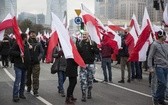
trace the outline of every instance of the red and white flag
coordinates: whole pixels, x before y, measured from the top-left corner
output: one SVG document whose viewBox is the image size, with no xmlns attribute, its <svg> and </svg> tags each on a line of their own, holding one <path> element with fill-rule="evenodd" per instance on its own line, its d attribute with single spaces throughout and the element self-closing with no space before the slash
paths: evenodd
<svg viewBox="0 0 168 105">
<path fill-rule="evenodd" d="M 135 30 L 137 34 L 138 37 L 140 34 L 140 26 L 139 25 L 136 17 L 134 13 L 133 15 L 130 23 L 130 27 L 133 27 L 133 25 Z"/>
<path fill-rule="evenodd" d="M 143 31 L 139 37 L 137 42 L 130 55 L 128 60 L 131 61 L 146 61 L 146 54 L 150 43 L 148 41 L 150 34 L 151 30 L 150 29 L 150 25 L 147 25 L 145 29 Z"/>
<path fill-rule="evenodd" d="M 163 13 L 163 19 L 165 24 L 168 25 L 168 9 L 167 11 L 168 7 L 167 9 L 168 5 L 167 3 Z"/>
<path fill-rule="evenodd" d="M 12 22 L 13 24 L 13 16 L 9 13 L 5 18 L 0 24 L 0 31 L 1 31 L 8 28 L 12 27 L 13 26 Z"/>
<path fill-rule="evenodd" d="M 85 26 L 86 24 L 86 28 L 89 33 L 90 36 L 92 40 L 96 42 L 96 43 L 100 45 L 100 38 L 101 40 L 100 33 L 98 27 L 102 26 L 102 23 L 98 20 L 100 19 L 97 19 L 94 15 L 90 13 L 89 9 L 87 8 L 82 4 L 81 5 L 82 8 L 81 11 L 82 16 Z"/>
<path fill-rule="evenodd" d="M 137 34 L 134 27 L 133 25 L 130 31 L 126 37 L 125 42 L 128 47 L 129 54 L 130 56 L 133 49 L 137 42 L 138 38 Z"/>
<path fill-rule="evenodd" d="M 65 58 L 73 58 L 76 63 L 80 66 L 82 67 L 86 67 L 86 66 L 82 58 L 78 52 L 76 47 L 72 40 L 71 39 L 68 33 L 68 31 L 58 17 L 53 13 L 51 13 L 52 15 L 52 24 L 51 28 L 54 33 L 58 33 L 53 35 L 57 35 L 61 46 L 64 54 Z M 51 40 L 55 41 L 54 40 L 56 39 L 52 39 L 53 34 L 50 39 Z M 49 49 L 50 51 L 54 49 L 50 49 L 50 46 L 49 45 L 48 51 Z M 57 45 L 58 41 L 57 43 L 54 44 Z M 54 46 L 53 44 L 52 46 Z"/>
<path fill-rule="evenodd" d="M 111 30 L 116 31 L 125 31 L 125 29 L 119 26 L 112 23 L 113 22 L 108 21 L 108 26 Z"/>
<path fill-rule="evenodd" d="M 148 13 L 146 7 L 145 10 L 143 18 L 142 29 L 141 27 L 142 31 L 135 46 L 132 51 L 130 55 L 128 60 L 131 61 L 146 61 L 146 55 L 149 45 L 152 41 L 151 37 L 152 38 L 150 33 L 152 32 L 151 22 L 150 21 Z"/>
<path fill-rule="evenodd" d="M 146 26 L 149 24 L 151 32 L 151 35 L 149 37 L 149 42 L 152 43 L 154 38 L 155 39 L 156 39 L 154 30 L 153 29 L 151 21 L 146 7 L 145 6 L 144 14 L 142 22 L 141 33 L 142 35 L 142 31 L 146 28 Z"/>
<path fill-rule="evenodd" d="M 54 47 L 58 44 L 58 35 L 56 31 L 53 31 L 51 34 L 51 36 L 49 40 L 47 52 L 46 57 L 46 63 L 48 63 L 52 62 L 52 56 Z"/>
</svg>

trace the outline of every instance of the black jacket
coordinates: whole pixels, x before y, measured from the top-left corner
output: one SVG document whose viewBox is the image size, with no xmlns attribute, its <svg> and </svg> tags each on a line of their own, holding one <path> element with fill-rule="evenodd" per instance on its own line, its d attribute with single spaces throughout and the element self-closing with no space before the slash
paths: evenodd
<svg viewBox="0 0 168 105">
<path fill-rule="evenodd" d="M 14 43 L 11 49 L 10 50 L 10 56 L 12 56 L 14 60 L 14 66 L 18 68 L 27 70 L 29 68 L 30 64 L 30 55 L 29 48 L 27 44 L 24 45 L 24 56 L 22 59 L 20 55 L 21 55 L 20 49 L 18 45 L 16 44 L 18 43 Z"/>
<path fill-rule="evenodd" d="M 90 45 L 90 41 L 88 42 L 87 42 L 84 40 L 80 41 L 82 42 L 77 43 L 77 47 L 79 52 L 85 63 L 86 64 L 93 64 L 95 59 L 95 54 L 98 54 L 99 53 L 99 49 L 97 48 L 97 44 L 93 41 L 92 40 Z"/>
<path fill-rule="evenodd" d="M 121 44 L 122 49 L 119 50 L 119 56 L 122 57 L 129 57 L 128 47 L 125 42 L 126 35 L 122 35 L 124 36 L 121 36 L 122 43 Z"/>
<path fill-rule="evenodd" d="M 42 59 L 44 52 L 44 51 L 40 42 L 39 43 L 36 39 L 32 38 L 32 40 L 30 37 L 29 42 L 31 46 L 32 44 L 32 47 L 34 48 L 30 49 L 31 60 L 31 64 L 35 65 L 33 64 L 39 64 L 41 59 Z"/>
<path fill-rule="evenodd" d="M 9 55 L 10 45 L 9 39 L 6 37 L 5 37 L 2 42 L 0 47 L 1 53 L 1 55 Z"/>
</svg>

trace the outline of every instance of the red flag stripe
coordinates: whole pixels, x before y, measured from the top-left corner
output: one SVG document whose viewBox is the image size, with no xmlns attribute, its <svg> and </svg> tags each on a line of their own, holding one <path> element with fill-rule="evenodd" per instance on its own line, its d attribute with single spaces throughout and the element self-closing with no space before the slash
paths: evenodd
<svg viewBox="0 0 168 105">
<path fill-rule="evenodd" d="M 13 19 L 9 19 L 7 20 L 6 20 L 0 23 L 0 31 L 4 30 L 4 29 L 12 27 L 13 26 L 12 22 L 13 24 Z"/>
<path fill-rule="evenodd" d="M 52 55 L 54 47 L 58 44 L 58 37 L 57 32 L 54 32 L 51 36 L 49 40 L 49 42 L 46 56 L 46 62 L 49 63 L 52 61 Z"/>
</svg>

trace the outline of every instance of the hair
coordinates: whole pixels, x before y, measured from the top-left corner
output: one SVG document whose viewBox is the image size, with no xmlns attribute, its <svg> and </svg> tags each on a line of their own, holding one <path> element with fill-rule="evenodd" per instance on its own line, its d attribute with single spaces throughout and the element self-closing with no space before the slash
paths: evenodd
<svg viewBox="0 0 168 105">
<path fill-rule="evenodd" d="M 27 38 L 27 34 L 23 33 L 21 35 L 22 40 L 25 40 L 23 39 Z"/>
<path fill-rule="evenodd" d="M 28 34 L 30 35 L 31 33 L 35 33 L 35 31 L 31 30 L 31 32 L 30 30 Z"/>
<path fill-rule="evenodd" d="M 166 35 L 166 32 L 164 30 L 160 30 L 159 32 L 158 30 L 158 38 L 160 38 Z"/>
</svg>

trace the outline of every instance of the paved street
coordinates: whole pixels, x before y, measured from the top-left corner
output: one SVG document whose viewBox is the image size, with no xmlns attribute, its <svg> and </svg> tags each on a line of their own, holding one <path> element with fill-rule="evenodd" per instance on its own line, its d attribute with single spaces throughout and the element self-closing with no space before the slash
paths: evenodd
<svg viewBox="0 0 168 105">
<path fill-rule="evenodd" d="M 113 77 L 113 84 L 111 83 L 104 83 L 98 82 L 100 83 L 94 83 L 93 92 L 92 90 L 93 99 L 86 100 L 88 101 L 86 102 L 81 102 L 81 99 L 80 83 L 79 80 L 75 89 L 74 96 L 78 99 L 75 105 L 152 105 L 152 103 L 150 93 L 150 87 L 148 87 L 148 76 L 147 74 L 143 74 L 143 78 L 141 81 L 135 80 L 130 83 L 125 82 L 125 84 L 120 84 L 119 85 L 118 80 L 120 80 L 120 70 L 115 68 L 112 69 Z M 50 64 L 41 63 L 40 85 L 39 94 L 40 96 L 36 98 L 32 94 L 28 93 L 25 92 L 25 96 L 28 98 L 25 100 L 22 99 L 17 103 L 12 102 L 12 91 L 14 76 L 14 72 L 13 68 L 9 68 L 5 69 L 0 68 L 0 105 L 46 105 L 44 104 L 51 105 L 65 105 L 65 98 L 62 97 L 58 94 L 57 89 L 57 75 L 54 75 L 50 74 Z M 102 71 L 100 67 L 100 63 L 96 63 L 96 74 L 95 76 L 97 80 L 102 81 L 103 79 Z M 68 78 L 65 83 L 65 89 L 67 89 L 68 82 Z M 126 74 L 127 77 L 127 71 L 125 74 Z"/>
</svg>

